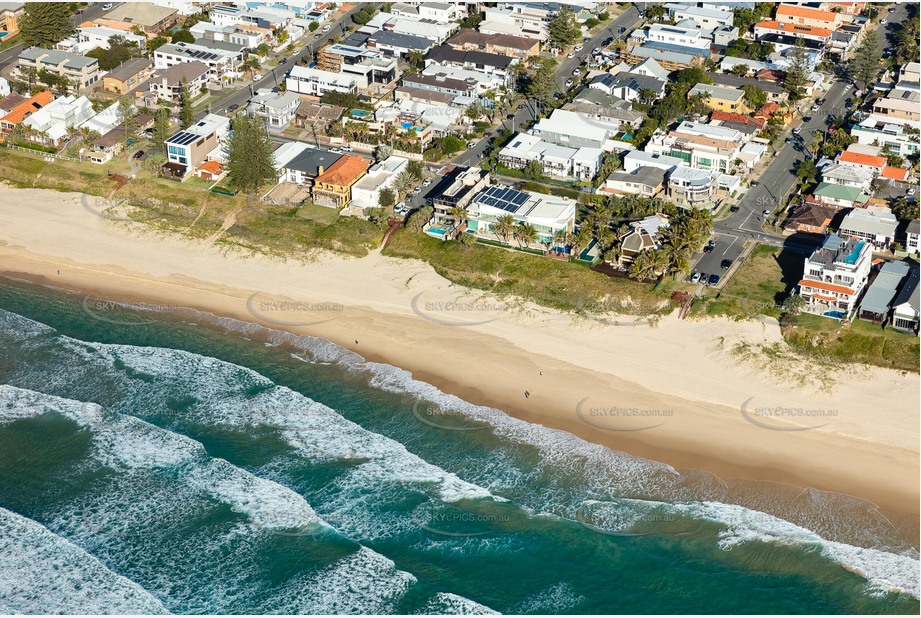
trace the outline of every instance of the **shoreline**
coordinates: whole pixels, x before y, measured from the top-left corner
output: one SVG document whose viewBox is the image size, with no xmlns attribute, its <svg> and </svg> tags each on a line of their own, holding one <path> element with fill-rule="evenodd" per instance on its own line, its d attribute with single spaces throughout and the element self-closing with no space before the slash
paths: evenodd
<svg viewBox="0 0 921 618">
<path fill-rule="evenodd" d="M 281 262 L 262 256 L 240 259 L 205 243 L 149 233 L 142 235 L 92 214 L 80 205 L 81 196 L 40 190 L 8 190 L 0 200 L 0 212 L 7 224 L 0 230 L 0 271 L 39 284 L 99 295 L 107 299 L 187 307 L 283 331 L 323 338 L 363 356 L 367 361 L 385 363 L 409 371 L 415 378 L 469 402 L 501 409 L 516 418 L 567 431 L 589 441 L 681 469 L 701 469 L 727 480 L 740 479 L 831 491 L 868 500 L 889 511 L 917 518 L 919 497 L 918 454 L 918 376 L 870 367 L 836 370 L 836 385 L 826 393 L 809 384 L 798 385 L 730 352 L 734 345 L 782 344 L 777 324 L 720 320 L 680 321 L 673 315 L 651 325 L 629 327 L 579 322 L 546 309 L 522 305 L 511 308 L 491 295 L 454 286 L 423 263 L 372 254 L 362 259 L 329 257 L 310 263 Z M 807 408 L 828 413 L 820 418 L 770 418 L 757 425 L 742 413 L 747 400 L 754 407 Z M 477 308 L 479 321 L 462 312 L 435 314 L 433 308 L 459 300 Z M 586 410 L 615 410 L 616 417 L 594 416 Z M 792 371 L 832 371 L 803 364 Z M 652 419 L 652 412 L 671 411 L 671 415 Z M 625 409 L 649 413 L 630 416 Z"/>
</svg>

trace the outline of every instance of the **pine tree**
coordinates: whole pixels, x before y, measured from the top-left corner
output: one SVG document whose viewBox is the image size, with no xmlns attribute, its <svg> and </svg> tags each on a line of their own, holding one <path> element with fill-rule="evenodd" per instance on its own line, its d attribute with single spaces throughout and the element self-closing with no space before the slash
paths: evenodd
<svg viewBox="0 0 921 618">
<path fill-rule="evenodd" d="M 73 29 L 70 19 L 71 13 L 68 3 L 46 2 L 30 2 L 25 4 L 25 11 L 20 23 L 20 41 L 25 47 L 36 46 L 46 48 L 51 48 L 63 39 L 70 35 Z"/>
<path fill-rule="evenodd" d="M 563 5 L 555 18 L 550 21 L 547 28 L 549 41 L 556 47 L 563 47 L 574 43 L 579 40 L 581 30 L 576 21 L 575 14 L 572 8 L 567 5 Z"/>
<path fill-rule="evenodd" d="M 155 113 L 152 140 L 157 147 L 162 149 L 164 143 L 170 136 L 170 111 L 166 108 L 159 108 Z"/>
<path fill-rule="evenodd" d="M 875 82 L 880 70 L 879 61 L 881 57 L 876 31 L 870 31 L 865 34 L 861 43 L 848 63 L 848 72 L 851 80 L 865 88 Z"/>
<path fill-rule="evenodd" d="M 803 39 L 798 39 L 789 54 L 789 64 L 786 73 L 784 84 L 785 89 L 789 95 L 789 99 L 793 102 L 799 101 L 805 97 L 804 89 L 809 73 L 811 69 L 809 63 L 805 46 Z"/>
<path fill-rule="evenodd" d="M 193 117 L 192 98 L 189 92 L 187 82 L 185 78 L 183 78 L 181 83 L 180 94 L 180 128 L 184 129 L 190 126 L 193 121 Z"/>
<path fill-rule="evenodd" d="M 226 148 L 228 161 L 227 166 L 230 179 L 238 188 L 247 193 L 252 193 L 268 180 L 276 176 L 273 154 L 274 149 L 262 120 L 241 114 L 234 119 L 232 135 Z"/>
</svg>

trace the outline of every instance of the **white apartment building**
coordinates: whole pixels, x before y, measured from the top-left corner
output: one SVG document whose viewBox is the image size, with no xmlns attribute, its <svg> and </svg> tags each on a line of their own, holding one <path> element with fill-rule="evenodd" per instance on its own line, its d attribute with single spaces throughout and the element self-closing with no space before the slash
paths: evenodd
<svg viewBox="0 0 921 618">
<path fill-rule="evenodd" d="M 675 130 L 666 132 L 656 131 L 645 148 L 647 152 L 675 157 L 681 159 L 684 165 L 697 169 L 712 170 L 727 173 L 731 170 L 743 144 L 744 134 L 732 128 L 684 121 Z"/>
<path fill-rule="evenodd" d="M 146 51 L 147 37 L 130 32 L 107 27 L 95 26 L 77 27 L 74 35 L 63 40 L 57 45 L 58 49 L 84 54 L 96 48 L 107 50 L 110 46 L 110 38 L 114 36 L 123 37 L 127 42 L 136 44 L 141 51 Z"/>
<path fill-rule="evenodd" d="M 361 208 L 378 208 L 381 190 L 392 187 L 398 175 L 405 170 L 408 164 L 407 159 L 392 155 L 386 159 L 370 167 L 366 175 L 351 187 L 352 200 L 351 206 Z"/>
<path fill-rule="evenodd" d="M 604 153 L 602 149 L 589 147 L 571 148 L 545 142 L 539 137 L 519 132 L 499 154 L 499 163 L 512 169 L 524 169 L 532 160 L 540 163 L 543 175 L 555 178 L 576 178 L 580 180 L 591 180 L 598 172 Z"/>
<path fill-rule="evenodd" d="M 691 20 L 700 28 L 704 30 L 712 30 L 720 27 L 733 26 L 734 16 L 732 10 L 727 10 L 708 8 L 704 8 L 694 5 L 678 3 L 668 3 L 663 6 L 668 10 L 670 16 L 676 23 L 685 20 Z"/>
<path fill-rule="evenodd" d="M 873 245 L 876 249 L 885 250 L 894 242 L 898 222 L 896 216 L 890 213 L 882 213 L 856 207 L 845 216 L 840 226 L 838 233 L 842 238 L 852 238 L 865 241 Z"/>
<path fill-rule="evenodd" d="M 494 223 L 502 216 L 511 215 L 516 223 L 528 223 L 536 229 L 538 234 L 537 242 L 532 246 L 541 247 L 551 246 L 555 233 L 572 231 L 575 223 L 576 201 L 570 198 L 534 193 L 524 193 L 516 190 L 498 186 L 489 186 L 473 198 L 468 208 L 467 230 L 483 238 L 502 241 L 493 230 Z M 506 242 L 516 242 L 510 238 Z"/>
<path fill-rule="evenodd" d="M 286 87 L 289 92 L 320 97 L 326 92 L 335 92 L 357 94 L 359 90 L 359 84 L 355 77 L 353 76 L 310 68 L 302 65 L 297 65 L 290 70 L 286 79 Z"/>
<path fill-rule="evenodd" d="M 921 122 L 900 118 L 871 114 L 851 128 L 851 135 L 856 138 L 859 144 L 871 145 L 875 144 L 887 148 L 892 153 L 905 157 L 919 150 Z"/>
<path fill-rule="evenodd" d="M 660 43 L 703 50 L 709 50 L 712 41 L 701 28 L 661 24 L 653 24 L 648 29 L 646 33 L 646 42 Z"/>
<path fill-rule="evenodd" d="M 250 101 L 246 109 L 248 115 L 262 118 L 269 129 L 281 129 L 294 120 L 296 112 L 301 101 L 300 96 L 295 92 L 274 92 L 270 90 L 264 89 L 259 91 Z"/>
<path fill-rule="evenodd" d="M 166 69 L 179 64 L 191 61 L 198 61 L 206 65 L 209 70 L 209 81 L 219 81 L 226 75 L 232 74 L 243 61 L 244 55 L 240 46 L 211 42 L 207 45 L 180 42 L 166 44 L 155 50 L 154 55 L 154 63 L 155 69 Z"/>
<path fill-rule="evenodd" d="M 872 263 L 872 244 L 855 238 L 846 240 L 835 234 L 829 234 L 820 246 L 804 262 L 804 274 L 799 283 L 799 295 L 805 299 L 807 312 L 842 319 L 850 319 L 856 309 L 857 301 L 866 285 Z"/>
</svg>

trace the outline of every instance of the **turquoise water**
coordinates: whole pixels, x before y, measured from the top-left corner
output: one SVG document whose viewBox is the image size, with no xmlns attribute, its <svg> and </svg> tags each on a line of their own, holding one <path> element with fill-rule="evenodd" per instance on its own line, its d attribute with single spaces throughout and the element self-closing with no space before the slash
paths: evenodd
<svg viewBox="0 0 921 618">
<path fill-rule="evenodd" d="M 0 279 L 0 612 L 441 613 L 918 613 L 918 558 L 899 523 L 856 499 L 813 491 L 789 493 L 767 485 L 725 483 L 700 471 L 679 471 L 465 403 L 386 365 L 365 362 L 357 355 L 320 339 L 292 336 L 191 311 L 138 312 L 112 307 L 87 311 L 85 298 Z"/>
<path fill-rule="evenodd" d="M 353 108 L 350 112 L 351 116 L 358 118 L 362 118 L 367 117 L 373 115 L 369 111 L 358 108 Z"/>
</svg>

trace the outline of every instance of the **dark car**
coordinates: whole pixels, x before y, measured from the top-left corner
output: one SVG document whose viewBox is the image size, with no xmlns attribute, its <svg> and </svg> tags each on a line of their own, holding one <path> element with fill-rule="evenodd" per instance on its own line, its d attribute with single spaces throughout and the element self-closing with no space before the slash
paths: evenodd
<svg viewBox="0 0 921 618">
<path fill-rule="evenodd" d="M 720 276 L 717 274 L 711 274 L 707 280 L 709 285 L 711 286 L 715 286 L 719 284 L 720 280 Z"/>
<path fill-rule="evenodd" d="M 233 104 L 229 106 L 228 105 L 227 111 L 229 112 L 233 112 L 240 108 L 238 104 Z"/>
<path fill-rule="evenodd" d="M 753 188 L 756 187 L 760 184 L 756 181 L 752 181 L 749 186 Z"/>
<path fill-rule="evenodd" d="M 714 247 L 713 246 L 708 244 L 709 245 L 704 246 L 703 249 L 703 253 L 708 253 L 712 252 Z"/>
<path fill-rule="evenodd" d="M 791 137 L 786 137 L 784 141 L 786 143 L 791 143 L 793 142 L 793 138 Z"/>
<path fill-rule="evenodd" d="M 602 42 L 602 46 L 605 47 L 609 46 L 615 40 L 611 37 L 609 37 Z"/>
<path fill-rule="evenodd" d="M 145 151 L 141 150 L 140 150 L 133 154 L 133 159 L 138 160 L 142 158 L 145 154 Z"/>
<path fill-rule="evenodd" d="M 722 260 L 720 265 L 723 270 L 727 270 L 731 267 L 733 263 L 732 260 L 728 259 L 723 259 L 725 260 Z"/>
<path fill-rule="evenodd" d="M 709 276 L 707 273 L 701 271 L 699 281 L 704 284 L 707 284 Z"/>
<path fill-rule="evenodd" d="M 740 209 L 741 208 L 737 205 L 733 205 L 732 207 L 731 205 L 730 212 L 733 213 L 738 212 Z"/>
</svg>

